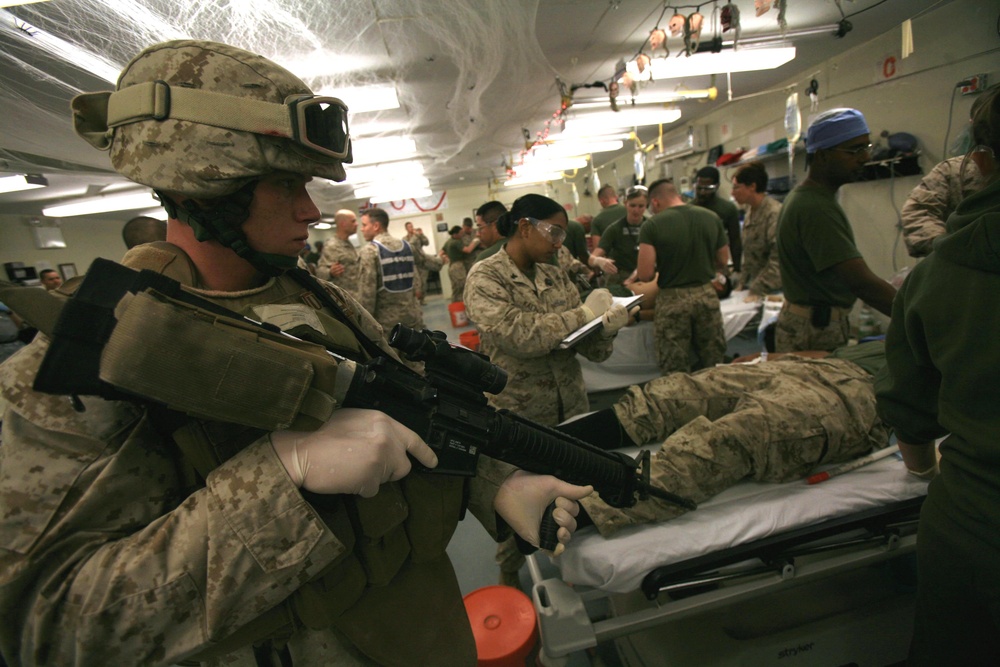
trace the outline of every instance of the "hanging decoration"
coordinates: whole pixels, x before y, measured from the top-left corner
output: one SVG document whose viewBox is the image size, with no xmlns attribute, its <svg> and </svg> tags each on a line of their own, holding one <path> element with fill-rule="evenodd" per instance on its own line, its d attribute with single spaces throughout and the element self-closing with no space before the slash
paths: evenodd
<svg viewBox="0 0 1000 667">
<path fill-rule="evenodd" d="M 733 29 L 733 50 L 738 50 L 738 44 L 741 33 L 740 16 L 740 11 L 737 5 L 731 2 L 723 7 L 721 11 L 721 22 L 724 33 Z"/>
</svg>

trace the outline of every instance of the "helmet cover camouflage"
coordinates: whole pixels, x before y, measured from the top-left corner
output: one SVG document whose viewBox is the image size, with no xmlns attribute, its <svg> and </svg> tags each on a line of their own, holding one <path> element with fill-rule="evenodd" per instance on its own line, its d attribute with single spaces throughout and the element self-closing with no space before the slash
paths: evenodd
<svg viewBox="0 0 1000 667">
<path fill-rule="evenodd" d="M 131 180 L 161 191 L 173 192 L 197 199 L 210 199 L 232 194 L 250 182 L 277 170 L 343 181 L 345 173 L 341 160 L 318 153 L 287 139 L 218 127 L 190 121 L 168 118 L 164 120 L 145 119 L 108 129 L 112 165 L 117 171 Z M 312 95 L 310 89 L 299 78 L 264 57 L 221 43 L 193 40 L 175 40 L 150 46 L 131 60 L 119 78 L 117 89 L 160 80 L 172 87 L 204 89 L 216 93 L 280 104 L 294 94 Z M 85 115 L 94 113 L 79 97 L 74 103 L 78 133 L 97 147 L 101 145 L 80 128 L 86 123 Z"/>
</svg>

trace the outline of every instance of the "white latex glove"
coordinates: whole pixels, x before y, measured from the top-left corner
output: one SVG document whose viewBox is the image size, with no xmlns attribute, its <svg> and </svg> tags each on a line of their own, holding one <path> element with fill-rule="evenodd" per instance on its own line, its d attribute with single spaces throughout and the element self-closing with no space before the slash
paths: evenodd
<svg viewBox="0 0 1000 667">
<path fill-rule="evenodd" d="M 309 491 L 322 494 L 350 494 L 371 497 L 377 494 L 382 483 L 400 479 L 410 472 L 411 466 L 408 453 L 427 467 L 435 467 L 438 459 L 432 449 L 414 432 L 380 411 L 351 408 L 342 408 L 335 411 L 330 419 L 315 432 L 279 431 L 271 433 L 271 442 L 282 464 L 295 484 Z"/>
<path fill-rule="evenodd" d="M 583 306 L 588 315 L 588 321 L 592 320 L 603 315 L 613 303 L 613 298 L 609 290 L 604 288 L 600 288 L 592 291 L 587 297 Z"/>
<path fill-rule="evenodd" d="M 579 511 L 578 500 L 593 493 L 593 486 L 582 487 L 565 482 L 549 475 L 538 475 L 518 469 L 505 480 L 498 491 L 493 504 L 495 510 L 522 539 L 534 546 L 539 546 L 539 528 L 545 509 L 554 500 L 557 508 L 553 511 L 553 517 L 559 528 L 557 532 L 558 544 L 552 554 L 557 556 L 562 553 L 576 528 L 576 517 Z"/>
<path fill-rule="evenodd" d="M 619 330 L 628 324 L 630 315 L 623 305 L 619 304 L 615 304 L 606 311 L 602 317 L 602 324 L 603 326 L 602 335 L 606 337 L 611 337 L 617 334 Z M 638 312 L 637 305 L 633 311 Z"/>
<path fill-rule="evenodd" d="M 598 256 L 592 255 L 590 265 L 606 274 L 617 274 L 618 270 L 614 260 L 604 256 Z"/>
</svg>

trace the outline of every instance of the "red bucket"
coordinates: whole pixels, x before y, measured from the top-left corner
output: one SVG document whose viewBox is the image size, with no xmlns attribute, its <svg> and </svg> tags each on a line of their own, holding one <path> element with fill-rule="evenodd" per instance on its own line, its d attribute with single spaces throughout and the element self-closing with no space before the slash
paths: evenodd
<svg viewBox="0 0 1000 667">
<path fill-rule="evenodd" d="M 453 302 L 448 305 L 449 314 L 451 318 L 452 326 L 456 328 L 466 327 L 469 323 L 464 306 L 464 302 Z"/>
<path fill-rule="evenodd" d="M 536 615 L 531 600 L 520 590 L 507 586 L 493 585 L 474 590 L 463 598 L 475 639 L 480 667 L 524 667 L 537 642 L 538 633 Z"/>
<path fill-rule="evenodd" d="M 474 351 L 479 351 L 480 340 L 478 331 L 474 330 L 463 332 L 459 335 L 460 344 Z"/>
</svg>

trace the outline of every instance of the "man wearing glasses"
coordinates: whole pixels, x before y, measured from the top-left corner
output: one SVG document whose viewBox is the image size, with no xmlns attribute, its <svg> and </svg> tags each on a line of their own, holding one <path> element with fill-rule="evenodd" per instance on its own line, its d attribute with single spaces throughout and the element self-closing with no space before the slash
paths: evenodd
<svg viewBox="0 0 1000 667">
<path fill-rule="evenodd" d="M 779 220 L 777 239 L 782 282 L 786 300 L 777 322 L 776 347 L 779 352 L 817 349 L 830 351 L 846 343 L 849 336 L 848 315 L 858 298 L 888 316 L 896 289 L 873 273 L 857 248 L 850 223 L 835 197 L 840 186 L 854 181 L 860 176 L 871 150 L 869 130 L 863 115 L 858 110 L 842 108 L 820 114 L 807 131 L 808 177 L 786 198 Z"/>
</svg>

